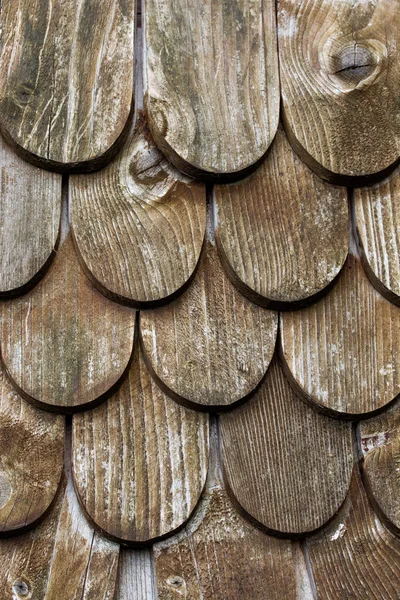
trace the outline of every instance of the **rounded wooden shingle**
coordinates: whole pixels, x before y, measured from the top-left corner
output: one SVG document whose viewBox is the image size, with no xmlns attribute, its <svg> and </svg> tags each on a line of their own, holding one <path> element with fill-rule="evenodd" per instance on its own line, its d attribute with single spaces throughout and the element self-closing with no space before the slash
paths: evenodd
<svg viewBox="0 0 400 600">
<path fill-rule="evenodd" d="M 265 528 L 283 535 L 294 536 L 312 531 L 320 527 L 333 516 L 345 499 L 349 487 L 353 461 L 351 424 L 319 414 L 311 407 L 306 405 L 293 391 L 286 379 L 277 358 L 274 358 L 264 380 L 254 396 L 242 406 L 220 416 L 224 471 L 227 484 L 233 496 L 242 509 Z"/>
<path fill-rule="evenodd" d="M 0 335 L 3 362 L 13 383 L 26 399 L 45 409 L 63 412 L 73 412 L 105 397 L 119 382 L 129 363 L 133 347 L 135 323 L 135 312 L 112 302 L 100 294 L 91 284 L 81 269 L 69 234 L 59 247 L 56 257 L 48 273 L 34 289 L 23 297 L 4 303 L 2 307 L 2 319 Z"/>
<path fill-rule="evenodd" d="M 367 183 L 382 176 L 396 164 L 400 155 L 400 113 L 398 109 L 398 89 L 400 81 L 400 13 L 396 2 L 385 0 L 354 2 L 347 0 L 279 0 L 278 17 L 278 31 L 283 120 L 290 141 L 303 160 L 321 176 L 342 185 Z"/>
<path fill-rule="evenodd" d="M 107 162 L 122 143 L 124 130 L 132 110 L 135 8 L 135 0 L 63 0 L 57 3 L 50 0 L 22 1 L 4 0 L 1 7 L 0 24 L 2 53 L 0 60 L 0 127 L 3 133 L 24 158 L 40 166 L 61 171 L 97 169 Z"/>
<path fill-rule="evenodd" d="M 271 0 L 206 0 L 200 3 L 196 0 L 146 0 L 144 19 L 146 54 L 146 89 L 145 103 L 151 131 L 157 144 L 167 157 L 181 170 L 191 176 L 212 180 L 222 180 L 238 178 L 256 166 L 266 152 L 275 135 L 279 116 L 279 84 L 275 3 Z"/>
<path fill-rule="evenodd" d="M 282 313 L 280 330 L 282 357 L 286 373 L 291 383 L 304 398 L 316 404 L 324 411 L 350 418 L 367 414 L 382 408 L 400 394 L 400 309 L 381 296 L 370 283 L 363 270 L 360 259 L 350 254 L 336 284 L 325 297 L 308 307 L 298 311 Z"/>
<path fill-rule="evenodd" d="M 139 350 L 134 357 L 127 377 L 118 391 L 102 405 L 91 411 L 86 411 L 73 417 L 73 469 L 75 483 L 82 505 L 94 523 L 111 538 L 124 543 L 140 544 L 164 537 L 183 525 L 191 515 L 198 501 L 206 480 L 208 460 L 208 416 L 180 406 L 162 391 L 150 377 Z"/>
<path fill-rule="evenodd" d="M 293 308 L 313 301 L 338 275 L 346 259 L 349 245 L 347 191 L 343 188 L 335 187 L 320 180 L 297 156 L 291 148 L 281 126 L 269 153 L 257 171 L 244 180 L 233 184 L 215 186 L 215 199 L 218 219 L 216 233 L 217 245 L 227 272 L 231 279 L 245 295 L 261 305 L 273 308 Z"/>
<path fill-rule="evenodd" d="M 79 175 L 70 177 L 71 220 L 74 237 L 82 261 L 95 285 L 106 295 L 131 305 L 143 306 L 160 301 L 177 293 L 191 277 L 198 261 L 204 237 L 206 220 L 206 203 L 205 186 L 182 175 L 164 158 L 153 142 L 143 115 L 139 113 L 136 123 L 120 153 L 107 167 L 92 174 Z"/>
<path fill-rule="evenodd" d="M 221 409 L 241 400 L 253 392 L 266 372 L 274 350 L 277 331 L 277 314 L 257 306 L 242 296 L 229 280 L 220 263 L 215 246 L 206 240 L 195 276 L 188 289 L 175 301 L 163 307 L 140 313 L 140 336 L 146 362 L 157 382 L 180 403 L 197 408 Z"/>
</svg>

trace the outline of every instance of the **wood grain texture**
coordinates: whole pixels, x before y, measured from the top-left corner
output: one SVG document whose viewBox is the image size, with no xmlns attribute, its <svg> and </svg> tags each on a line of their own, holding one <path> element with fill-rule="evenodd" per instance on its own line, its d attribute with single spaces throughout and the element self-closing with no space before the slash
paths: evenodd
<svg viewBox="0 0 400 600">
<path fill-rule="evenodd" d="M 361 446 L 364 458 L 363 467 L 363 476 L 368 495 L 374 507 L 387 523 L 400 533 L 400 402 L 397 403 L 375 418 L 360 422 Z"/>
<path fill-rule="evenodd" d="M 238 178 L 256 166 L 266 152 L 276 132 L 279 114 L 279 81 L 277 52 L 275 3 L 271 0 L 207 0 L 203 2 L 176 0 L 146 0 L 144 13 L 146 54 L 146 72 L 147 84 L 145 102 L 150 128 L 157 144 L 167 157 L 182 171 L 194 177 L 217 180 Z"/>
<path fill-rule="evenodd" d="M 343 417 L 359 416 L 378 410 L 394 399 L 400 392 L 400 309 L 381 296 L 372 286 L 365 275 L 359 259 L 350 254 L 336 286 L 322 299 L 304 310 L 281 314 L 281 347 L 285 370 L 290 381 L 305 399 L 317 404 L 321 409 Z"/>
<path fill-rule="evenodd" d="M 70 234 L 61 245 L 54 262 L 45 278 L 28 294 L 21 298 L 4 303 L 2 309 L 2 324 L 0 333 L 2 348 L 2 358 L 8 373 L 17 389 L 30 401 L 49 410 L 68 412 L 85 407 L 95 401 L 99 401 L 117 385 L 129 363 L 133 347 L 135 313 L 104 298 L 90 283 L 79 266 Z"/>
<path fill-rule="evenodd" d="M 81 258 L 96 286 L 109 297 L 137 306 L 145 306 L 173 295 L 190 279 L 198 261 L 204 237 L 206 217 L 206 205 L 205 186 L 183 176 L 169 164 L 154 144 L 143 116 L 140 112 L 136 124 L 132 130 L 122 150 L 109 166 L 93 174 L 72 176 L 70 180 L 71 206 L 71 217 L 74 236 Z"/>
<path fill-rule="evenodd" d="M 154 566 L 152 560 L 152 550 L 148 549 L 136 550 L 121 548 L 119 563 L 119 570 L 116 595 L 114 600 L 158 600 L 157 589 L 154 572 Z"/>
<path fill-rule="evenodd" d="M 364 268 L 369 278 L 378 291 L 395 304 L 400 306 L 400 173 L 397 169 L 392 176 L 383 182 L 374 186 L 354 189 L 354 199 L 357 231 L 361 246 L 361 256 Z"/>
<path fill-rule="evenodd" d="M 23 293 L 33 286 L 46 269 L 54 255 L 60 223 L 61 197 L 61 175 L 41 170 L 22 160 L 0 136 L 0 298 Z"/>
<path fill-rule="evenodd" d="M 321 533 L 306 541 L 319 600 L 383 600 L 398 600 L 400 587 L 400 540 L 385 529 L 370 507 L 358 473 L 354 472 L 348 500 L 332 524 Z"/>
<path fill-rule="evenodd" d="M 116 587 L 116 581 L 118 568 L 119 546 L 105 539 L 95 532 L 87 522 L 81 510 L 74 491 L 72 482 L 69 481 L 66 490 L 60 514 L 51 562 L 45 596 L 43 600 L 58 600 L 62 598 L 66 600 L 113 600 Z"/>
<path fill-rule="evenodd" d="M 216 482 L 209 488 L 195 517 L 181 534 L 154 546 L 155 565 L 159 600 L 176 600 L 183 598 L 194 600 L 238 600 L 245 598 L 256 600 L 277 600 L 283 598 L 290 600 L 296 599 L 296 585 L 292 551 L 290 542 L 267 536 L 253 527 L 237 513 L 220 484 Z"/>
<path fill-rule="evenodd" d="M 60 482 L 63 465 L 64 439 L 64 418 L 41 411 L 27 403 L 15 392 L 2 369 L 0 373 L 0 536 L 12 531 L 26 528 L 43 515 L 55 497 Z"/>
<path fill-rule="evenodd" d="M 118 391 L 98 408 L 73 416 L 73 431 L 74 481 L 82 504 L 95 524 L 111 538 L 126 543 L 142 543 L 168 535 L 186 522 L 197 504 L 206 480 L 208 459 L 208 416 L 180 406 L 161 391 L 151 377 L 138 350 L 134 358 L 127 377 Z"/>
<path fill-rule="evenodd" d="M 398 109 L 398 88 L 400 80 L 400 15 L 396 2 L 385 0 L 355 2 L 347 0 L 279 0 L 278 29 L 283 118 L 286 130 L 292 145 L 305 161 L 321 176 L 343 185 L 353 185 L 357 181 L 366 183 L 383 175 L 398 161 L 400 153 L 400 113 Z"/>
<path fill-rule="evenodd" d="M 326 184 L 314 175 L 295 154 L 286 139 L 283 128 L 279 127 L 277 135 L 268 156 L 256 172 L 238 183 L 215 186 L 215 198 L 218 220 L 216 232 L 217 245 L 225 268 L 231 279 L 243 293 L 261 305 L 273 308 L 292 308 L 313 301 L 337 276 L 346 259 L 349 244 L 347 195 L 346 190 Z"/>
<path fill-rule="evenodd" d="M 64 476 L 54 502 L 44 520 L 28 532 L 0 540 L 0 586 L 2 600 L 40 600 L 44 599 L 57 529 L 65 488 L 65 481 Z"/>
<path fill-rule="evenodd" d="M 175 301 L 164 307 L 142 312 L 140 318 L 140 334 L 146 362 L 157 382 L 180 403 L 192 406 L 222 409 L 246 397 L 256 388 L 266 371 L 274 351 L 277 329 L 277 314 L 254 305 L 240 294 L 226 276 L 219 261 L 215 246 L 208 240 L 204 246 L 195 277 L 188 289 Z"/>
<path fill-rule="evenodd" d="M 123 133 L 132 108 L 134 28 L 134 0 L 65 0 L 55 3 L 49 0 L 3 0 L 0 18 L 1 31 L 0 80 L 0 126 L 4 134 L 24 157 L 41 166 L 62 171 L 98 168 L 110 159 L 123 141 Z"/>
<path fill-rule="evenodd" d="M 286 380 L 278 360 L 274 358 L 263 382 L 253 397 L 241 407 L 220 416 L 224 471 L 227 485 L 234 499 L 247 514 L 268 530 L 293 537 L 319 528 L 336 512 L 345 499 L 350 483 L 353 460 L 351 424 L 318 413 L 306 404 L 294 393 Z"/>
</svg>

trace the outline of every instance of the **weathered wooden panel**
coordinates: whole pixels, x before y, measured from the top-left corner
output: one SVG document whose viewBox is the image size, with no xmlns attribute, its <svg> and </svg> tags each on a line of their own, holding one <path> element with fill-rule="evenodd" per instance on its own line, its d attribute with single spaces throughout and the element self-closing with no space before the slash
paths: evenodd
<svg viewBox="0 0 400 600">
<path fill-rule="evenodd" d="M 91 169 L 100 167 L 115 153 L 122 140 L 122 134 L 131 111 L 133 80 L 134 20 L 135 0 L 64 0 L 58 3 L 47 0 L 2 0 L 0 23 L 2 52 L 0 59 L 0 126 L 4 134 L 25 158 L 42 166 L 59 170 Z"/>
<path fill-rule="evenodd" d="M 144 16 L 145 26 L 147 93 L 145 100 L 151 130 L 158 146 L 177 167 L 192 176 L 218 180 L 239 177 L 258 163 L 267 150 L 276 132 L 279 113 L 279 82 L 277 52 L 275 3 L 271 0 L 206 0 L 202 2 L 177 0 L 146 0 Z"/>
<path fill-rule="evenodd" d="M 339 272 L 345 262 L 349 246 L 347 191 L 327 184 L 313 174 L 295 154 L 286 139 L 283 129 L 280 127 L 270 152 L 258 170 L 246 179 L 235 184 L 215 186 L 215 197 L 218 219 L 216 234 L 217 244 L 227 273 L 242 292 L 261 305 L 277 308 L 292 308 L 311 301 L 328 286 Z"/>
<path fill-rule="evenodd" d="M 237 513 L 220 484 L 217 482 L 209 488 L 195 517 L 180 535 L 155 545 L 154 552 L 159 600 L 177 600 L 181 598 L 187 598 L 191 600 L 241 600 L 245 598 L 256 600 L 282 600 L 294 600 L 296 596 L 295 570 L 290 542 L 268 536 L 253 527 Z"/>
<path fill-rule="evenodd" d="M 350 0 L 279 0 L 278 19 L 279 50 L 284 122 L 291 143 L 304 160 L 321 176 L 342 184 L 354 185 L 354 178 L 367 182 L 391 167 L 399 159 L 400 129 L 400 113 L 398 109 L 398 89 L 400 82 L 400 14 L 397 3 L 390 0 L 380 0 L 357 2 Z"/>
<path fill-rule="evenodd" d="M 30 405 L 15 392 L 2 369 L 0 373 L 0 535 L 29 526 L 45 512 L 55 497 L 61 478 L 63 463 L 64 441 L 64 418 L 41 411 Z"/>
<path fill-rule="evenodd" d="M 212 242 L 206 241 L 195 277 L 188 289 L 178 299 L 166 306 L 141 313 L 140 328 L 142 344 L 146 361 L 156 379 L 178 402 L 210 408 L 222 408 L 240 400 L 252 392 L 265 374 L 273 353 L 277 330 L 277 314 L 254 305 L 240 294 L 230 282 L 223 270 Z"/>
<path fill-rule="evenodd" d="M 377 185 L 354 190 L 357 232 L 361 243 L 363 266 L 368 276 L 379 292 L 395 304 L 400 305 L 400 174 L 397 169 L 392 177 Z"/>
<path fill-rule="evenodd" d="M 61 195 L 61 176 L 38 169 L 18 157 L 8 144 L 0 137 L 0 288 L 0 297 L 13 295 L 24 292 L 38 280 L 54 254 L 60 223 Z"/>
<path fill-rule="evenodd" d="M 45 278 L 28 294 L 21 298 L 3 304 L 1 332 L 2 356 L 8 372 L 14 383 L 27 399 L 47 409 L 66 412 L 83 407 L 104 396 L 118 383 L 128 364 L 133 347 L 135 312 L 111 302 L 94 289 L 80 268 L 70 234 L 61 245 L 54 262 Z"/>
<path fill-rule="evenodd" d="M 64 477 L 54 503 L 43 521 L 28 532 L 15 536 L 0 540 L 0 586 L 2 600 L 18 600 L 27 598 L 31 600 L 43 600 L 45 593 L 59 519 L 64 493 L 65 483 Z"/>
<path fill-rule="evenodd" d="M 161 391 L 148 373 L 139 349 L 134 357 L 128 376 L 114 396 L 97 408 L 74 416 L 73 429 L 74 478 L 82 504 L 94 522 L 116 540 L 138 543 L 162 537 L 184 524 L 196 506 L 205 483 L 208 459 L 208 416 L 180 406 Z"/>
<path fill-rule="evenodd" d="M 285 313 L 281 316 L 281 338 L 282 354 L 287 374 L 295 388 L 308 400 L 315 402 L 324 410 L 345 416 L 363 415 L 383 407 L 400 393 L 400 309 L 381 296 L 368 281 L 358 258 L 350 254 L 336 285 L 324 298 L 304 310 Z"/>
<path fill-rule="evenodd" d="M 354 472 L 348 500 L 332 524 L 307 542 L 311 565 L 319 600 L 359 600 L 368 598 L 368 600 L 398 600 L 400 587 L 400 540 L 385 529 L 370 507 L 358 473 Z"/>
<path fill-rule="evenodd" d="M 360 422 L 361 440 L 361 445 L 364 458 L 363 470 L 364 480 L 371 502 L 384 517 L 400 532 L 400 403 L 398 402 L 376 418 Z"/>
<path fill-rule="evenodd" d="M 205 232 L 206 212 L 205 186 L 183 176 L 164 159 L 152 140 L 143 116 L 139 113 L 138 119 L 123 149 L 112 163 L 104 169 L 93 174 L 74 176 L 70 178 L 72 228 L 79 253 L 95 284 L 107 295 L 135 305 L 141 305 L 161 300 L 175 293 L 186 283 L 193 273 L 199 257 Z"/>
<path fill-rule="evenodd" d="M 244 510 L 266 528 L 291 536 L 312 531 L 323 525 L 338 509 L 345 499 L 349 487 L 353 462 L 351 424 L 319 414 L 295 395 L 285 378 L 276 357 L 270 366 L 265 379 L 253 398 L 240 407 L 220 416 L 224 469 L 227 483 L 235 499 Z"/>
<path fill-rule="evenodd" d="M 119 563 L 119 570 L 116 594 L 114 600 L 158 600 L 156 583 L 154 573 L 154 568 L 152 560 L 152 549 L 147 549 L 137 550 L 121 548 Z"/>
<path fill-rule="evenodd" d="M 59 519 L 45 596 L 43 600 L 58 600 L 62 598 L 66 600 L 113 600 L 115 591 L 118 566 L 119 546 L 103 538 L 93 530 L 84 517 L 78 503 L 71 480 L 69 481 L 66 490 Z"/>
</svg>

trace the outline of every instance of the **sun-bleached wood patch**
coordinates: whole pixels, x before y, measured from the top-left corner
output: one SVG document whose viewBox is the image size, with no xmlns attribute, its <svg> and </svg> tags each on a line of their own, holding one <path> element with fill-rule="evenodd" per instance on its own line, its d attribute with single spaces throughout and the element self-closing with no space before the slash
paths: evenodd
<svg viewBox="0 0 400 600">
<path fill-rule="evenodd" d="M 200 3 L 196 0 L 146 0 L 144 16 L 146 71 L 146 88 L 145 103 L 151 131 L 158 146 L 179 169 L 191 176 L 213 180 L 238 178 L 256 166 L 266 152 L 276 132 L 279 114 L 279 87 L 275 3 L 271 0 L 206 0 Z"/>
<path fill-rule="evenodd" d="M 243 293 L 258 304 L 272 308 L 294 308 L 312 302 L 337 276 L 346 259 L 349 244 L 348 225 L 348 207 L 346 190 L 323 182 L 298 158 L 287 141 L 282 127 L 280 127 L 269 154 L 257 171 L 244 180 L 233 184 L 215 186 L 215 197 L 217 217 L 216 240 L 223 264 L 231 279 Z"/>
<path fill-rule="evenodd" d="M 93 174 L 78 175 L 70 177 L 71 220 L 74 237 L 80 257 L 94 283 L 106 295 L 132 305 L 143 306 L 162 300 L 175 294 L 185 285 L 192 275 L 198 261 L 204 237 L 206 218 L 206 203 L 205 186 L 182 175 L 166 160 L 154 144 L 143 116 L 140 112 L 136 123 L 120 153 L 106 168 Z"/>
<path fill-rule="evenodd" d="M 132 108 L 135 0 L 63 0 L 59 3 L 48 0 L 19 0 L 2 0 L 0 20 L 1 41 L 0 72 L 0 127 L 6 137 L 26 159 L 45 167 L 63 171 L 99 168 L 116 152 L 123 139 L 123 133 Z"/>
<path fill-rule="evenodd" d="M 348 0 L 278 0 L 278 30 L 283 119 L 290 141 L 303 160 L 321 176 L 344 185 L 354 185 L 355 181 L 366 183 L 381 176 L 398 161 L 400 154 L 400 113 L 398 109 L 398 90 L 400 82 L 400 14 L 397 3 L 390 0 L 380 0 L 356 2 Z"/>
</svg>

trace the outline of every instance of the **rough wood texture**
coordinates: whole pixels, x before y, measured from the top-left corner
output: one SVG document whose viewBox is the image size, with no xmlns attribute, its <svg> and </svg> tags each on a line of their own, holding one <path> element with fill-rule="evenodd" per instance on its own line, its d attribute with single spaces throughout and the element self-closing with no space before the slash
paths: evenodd
<svg viewBox="0 0 400 600">
<path fill-rule="evenodd" d="M 27 533 L 5 539 L 0 539 L 0 586 L 2 600 L 44 600 L 45 593 L 60 513 L 65 487 L 64 477 L 54 503 L 43 521 Z"/>
<path fill-rule="evenodd" d="M 383 407 L 400 393 L 400 309 L 381 296 L 372 286 L 364 273 L 359 259 L 350 254 L 336 286 L 322 299 L 304 310 L 281 314 L 281 337 L 282 355 L 287 375 L 294 386 L 308 400 L 315 402 L 324 410 L 349 417 L 372 412 Z"/>
<path fill-rule="evenodd" d="M 74 170 L 98 168 L 114 154 L 123 140 L 123 132 L 131 111 L 133 80 L 134 20 L 135 0 L 64 0 L 58 3 L 47 0 L 19 0 L 2 0 L 0 20 L 1 31 L 0 82 L 0 126 L 4 134 L 27 159 L 42 166 L 59 170 Z"/>
<path fill-rule="evenodd" d="M 63 463 L 64 441 L 64 417 L 42 412 L 25 402 L 13 389 L 4 372 L 0 368 L 0 535 L 29 526 L 45 512 L 55 497 L 61 478 Z"/>
<path fill-rule="evenodd" d="M 278 361 L 275 357 L 270 366 L 265 379 L 253 398 L 240 407 L 220 416 L 224 471 L 227 484 L 234 498 L 247 514 L 267 529 L 292 536 L 312 531 L 322 526 L 338 509 L 345 499 L 349 487 L 353 461 L 351 424 L 319 414 L 295 395 L 285 378 Z"/>
<path fill-rule="evenodd" d="M 145 101 L 151 131 L 158 146 L 177 167 L 191 176 L 217 180 L 237 178 L 256 166 L 266 152 L 276 132 L 279 113 L 279 81 L 277 53 L 275 3 L 271 0 L 207 0 L 200 3 L 195 0 L 146 0 L 144 17 L 145 26 L 147 90 Z"/>
<path fill-rule="evenodd" d="M 178 600 L 182 598 L 193 600 L 239 600 L 246 598 L 253 600 L 282 600 L 294 600 L 296 596 L 295 570 L 290 542 L 267 536 L 253 527 L 236 512 L 218 480 L 209 485 L 196 515 L 182 533 L 175 537 L 155 545 L 154 552 L 159 600 Z"/>
<path fill-rule="evenodd" d="M 27 399 L 49 410 L 58 410 L 65 412 L 84 407 L 110 393 L 128 366 L 133 346 L 135 313 L 124 307 L 114 304 L 94 289 L 81 270 L 69 235 L 59 248 L 56 258 L 45 278 L 28 294 L 21 298 L 3 304 L 1 332 L 2 357 L 8 372 L 14 383 Z"/>
<path fill-rule="evenodd" d="M 143 305 L 161 300 L 177 292 L 191 277 L 198 261 L 204 237 L 206 218 L 205 186 L 183 176 L 171 166 L 154 145 L 143 116 L 139 114 L 137 121 L 123 149 L 109 166 L 95 174 L 74 176 L 70 178 L 72 228 L 79 253 L 94 282 L 105 294 L 134 305 Z"/>
<path fill-rule="evenodd" d="M 158 383 L 179 402 L 197 407 L 224 408 L 242 399 L 252 392 L 259 383 L 266 371 L 273 354 L 277 330 L 277 314 L 256 306 L 242 296 L 230 282 L 223 270 L 213 243 L 206 241 L 194 279 L 184 294 L 167 306 L 141 313 L 140 330 L 145 359 Z"/>
<path fill-rule="evenodd" d="M 398 600 L 400 587 L 400 540 L 383 527 L 368 503 L 358 472 L 354 472 L 348 499 L 340 512 L 330 526 L 307 542 L 313 573 L 319 600 L 383 600 Z"/>
<path fill-rule="evenodd" d="M 84 517 L 78 503 L 71 480 L 69 481 L 64 498 L 57 529 L 46 591 L 44 600 L 58 600 L 62 598 L 68 600 L 113 600 L 115 591 L 118 566 L 119 546 L 103 538 L 93 530 Z"/>
<path fill-rule="evenodd" d="M 386 521 L 400 532 L 400 404 L 398 401 L 395 405 L 377 417 L 360 423 L 362 452 L 364 456 L 363 470 L 364 480 L 368 494 L 373 505 Z"/>
<path fill-rule="evenodd" d="M 279 50 L 284 122 L 291 143 L 304 160 L 321 176 L 342 184 L 354 185 L 355 178 L 366 182 L 383 175 L 398 159 L 400 154 L 400 113 L 398 109 L 398 89 L 400 81 L 400 13 L 396 2 L 381 0 L 355 2 L 351 0 L 279 0 L 278 21 Z"/>
<path fill-rule="evenodd" d="M 157 590 L 152 559 L 152 552 L 150 549 L 136 550 L 121 548 L 119 563 L 119 570 L 116 595 L 114 600 L 158 600 Z"/>
<path fill-rule="evenodd" d="M 26 291 L 33 286 L 45 270 L 54 254 L 60 223 L 61 195 L 61 176 L 34 167 L 17 156 L 0 135 L 0 293 L 0 297 L 15 295 Z"/>
<path fill-rule="evenodd" d="M 295 154 L 286 139 L 283 129 L 280 127 L 270 152 L 256 172 L 246 179 L 235 184 L 215 186 L 215 197 L 218 220 L 216 234 L 218 248 L 227 273 L 240 290 L 260 305 L 276 308 L 291 308 L 310 302 L 328 286 L 339 272 L 345 262 L 349 246 L 347 194 L 346 190 L 326 184 L 313 174 Z"/>
<path fill-rule="evenodd" d="M 368 276 L 378 291 L 395 304 L 400 305 L 400 173 L 397 169 L 392 177 L 377 185 L 354 190 L 354 197 L 357 231 L 361 245 L 363 266 Z"/>
<path fill-rule="evenodd" d="M 98 527 L 114 539 L 129 543 L 147 542 L 166 535 L 184 524 L 194 510 L 204 486 L 207 474 L 208 452 L 208 416 L 180 406 L 161 391 L 148 373 L 139 349 L 135 354 L 128 376 L 114 396 L 97 408 L 74 416 L 73 427 L 74 478 L 81 501 L 88 514 Z"/>
</svg>

